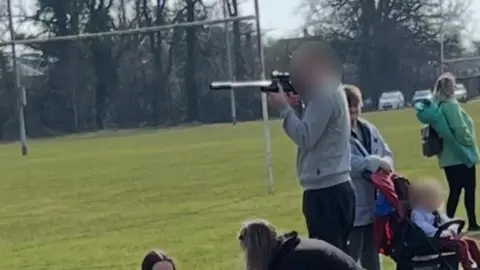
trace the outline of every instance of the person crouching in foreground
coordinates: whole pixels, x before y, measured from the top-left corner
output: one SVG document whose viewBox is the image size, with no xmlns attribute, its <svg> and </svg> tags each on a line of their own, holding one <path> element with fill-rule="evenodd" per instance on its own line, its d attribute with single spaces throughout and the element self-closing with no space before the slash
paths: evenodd
<svg viewBox="0 0 480 270">
<path fill-rule="evenodd" d="M 314 239 L 300 239 L 296 231 L 285 234 L 279 234 L 274 226 L 267 221 L 263 220 L 251 220 L 242 224 L 238 238 L 242 249 L 244 253 L 245 265 L 245 270 L 307 270 L 314 269 L 337 270 L 361 270 L 362 268 L 348 255 L 338 248 L 322 240 Z"/>
<path fill-rule="evenodd" d="M 165 253 L 161 251 L 157 250 L 153 250 L 149 252 L 148 252 L 144 258 L 141 265 L 141 269 L 144 270 L 176 270 L 176 267 L 174 261 Z"/>
<path fill-rule="evenodd" d="M 443 201 L 442 189 L 436 181 L 425 181 L 418 183 L 413 183 L 411 191 L 411 202 L 413 209 L 411 215 L 412 222 L 418 226 L 428 237 L 434 237 L 441 225 L 452 220 L 439 210 Z M 457 234 L 451 230 L 446 230 L 441 232 L 438 244 L 440 249 L 453 250 L 457 252 L 458 258 L 464 270 L 479 269 L 480 261 L 480 251 L 475 241 Z"/>
<path fill-rule="evenodd" d="M 363 101 L 361 92 L 356 86 L 350 85 L 344 85 L 344 89 L 348 103 L 352 130 L 350 139 L 352 156 L 351 157 L 351 178 L 355 188 L 356 196 L 355 223 L 349 237 L 349 241 L 348 252 L 352 258 L 360 262 L 363 267 L 369 270 L 376 270 L 380 269 L 380 263 L 378 250 L 374 242 L 374 214 L 376 191 L 372 183 L 364 177 L 365 172 L 374 173 L 380 170 L 391 172 L 393 165 L 393 160 L 392 153 L 390 149 L 375 126 L 366 120 L 360 118 Z"/>
</svg>

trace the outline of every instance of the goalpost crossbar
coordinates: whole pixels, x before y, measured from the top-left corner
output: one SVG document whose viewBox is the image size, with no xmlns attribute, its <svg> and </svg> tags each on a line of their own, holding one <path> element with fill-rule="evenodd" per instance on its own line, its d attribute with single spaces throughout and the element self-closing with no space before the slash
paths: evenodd
<svg viewBox="0 0 480 270">
<path fill-rule="evenodd" d="M 241 16 L 222 19 L 199 21 L 181 23 L 148 27 L 119 30 L 105 32 L 91 33 L 87 33 L 76 35 L 68 35 L 64 36 L 48 37 L 28 39 L 12 40 L 8 41 L 0 42 L 0 46 L 25 44 L 40 43 L 45 43 L 59 41 L 63 41 L 80 40 L 112 36 L 129 35 L 129 34 L 154 32 L 168 30 L 176 28 L 185 28 L 221 24 L 231 22 L 250 20 L 254 20 L 256 17 L 252 15 L 247 16 Z"/>
</svg>

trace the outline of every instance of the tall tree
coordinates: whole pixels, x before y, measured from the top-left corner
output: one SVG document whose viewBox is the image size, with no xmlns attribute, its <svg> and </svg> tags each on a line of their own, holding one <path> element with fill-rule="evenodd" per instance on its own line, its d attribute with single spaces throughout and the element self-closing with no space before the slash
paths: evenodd
<svg viewBox="0 0 480 270">
<path fill-rule="evenodd" d="M 94 38 L 90 43 L 90 49 L 96 78 L 95 93 L 95 125 L 97 129 L 104 129 L 105 125 L 105 119 L 107 111 L 108 103 L 107 103 L 109 96 L 113 95 L 113 92 L 116 88 L 115 82 L 117 82 L 117 65 L 112 54 L 113 41 L 111 37 Z M 110 10 L 114 0 L 87 0 L 88 20 L 86 27 L 86 31 L 91 33 L 106 32 L 112 30 L 113 26 L 112 19 L 110 16 Z"/>
<path fill-rule="evenodd" d="M 148 35 L 148 39 L 150 46 L 150 53 L 153 59 L 153 66 L 157 74 L 153 79 L 150 86 L 151 90 L 151 124 L 155 126 L 161 124 L 161 115 L 162 113 L 161 108 L 165 108 L 166 102 L 166 89 L 164 67 L 165 66 L 163 56 L 165 47 L 163 43 L 167 35 L 163 32 L 150 32 Z M 165 5 L 167 1 L 156 0 L 154 5 L 150 5 L 152 1 L 142 0 L 141 4 L 142 26 L 149 27 L 163 25 L 167 22 Z"/>
<path fill-rule="evenodd" d="M 79 118 L 77 110 L 77 91 L 75 82 L 76 78 L 77 56 L 78 43 L 74 41 L 60 41 L 35 44 L 29 44 L 34 49 L 40 51 L 45 59 L 54 59 L 56 64 L 52 67 L 52 72 L 48 83 L 50 88 L 43 96 L 45 103 L 63 100 L 64 108 L 56 106 L 39 105 L 47 108 L 47 113 L 63 115 L 54 121 L 48 121 L 49 117 L 44 118 L 44 124 L 52 128 L 57 128 L 58 123 L 66 128 L 67 131 L 77 131 Z M 61 36 L 76 35 L 80 33 L 83 27 L 82 15 L 84 14 L 84 0 L 59 1 L 49 0 L 37 0 L 36 5 L 36 10 L 33 16 L 27 16 L 27 19 L 32 21 L 43 29 L 43 31 L 49 33 L 54 36 Z M 32 35 L 30 32 L 27 37 Z M 70 123 L 66 125 L 63 123 Z"/>
<path fill-rule="evenodd" d="M 233 24 L 233 37 L 234 41 L 233 43 L 233 47 L 235 66 L 235 79 L 240 80 L 245 80 L 245 62 L 242 53 L 241 40 L 242 36 L 241 29 L 241 22 L 236 20 Z M 228 12 L 230 17 L 239 17 L 239 5 L 238 0 L 227 0 L 227 6 Z"/>
<path fill-rule="evenodd" d="M 199 118 L 198 91 L 196 83 L 196 79 L 195 75 L 196 69 L 196 44 L 197 40 L 195 34 L 196 32 L 194 27 L 190 27 L 186 29 L 186 56 L 185 81 L 185 87 L 187 91 L 187 116 L 186 121 L 189 122 L 197 121 Z M 187 22 L 195 22 L 195 7 L 198 1 L 194 0 L 186 0 Z"/>
<path fill-rule="evenodd" d="M 447 23 L 455 18 L 463 11 L 461 2 L 440 8 L 441 0 L 365 0 L 361 1 L 339 0 L 306 0 L 303 5 L 307 19 L 306 25 L 316 32 L 330 39 L 340 40 L 350 44 L 350 59 L 357 64 L 360 75 L 360 84 L 364 90 L 375 98 L 381 91 L 405 88 L 411 87 L 408 80 L 402 79 L 402 74 L 410 70 L 414 70 L 414 66 L 430 60 L 431 55 L 425 53 L 424 48 L 433 40 L 438 38 L 439 22 Z M 406 64 L 412 68 L 405 68 Z"/>
<path fill-rule="evenodd" d="M 7 18 L 8 14 L 7 9 L 7 1 L 1 1 L 0 4 L 0 36 L 3 37 L 7 36 L 8 28 L 8 22 Z"/>
<path fill-rule="evenodd" d="M 44 72 L 42 76 L 25 75 L 21 80 L 32 89 L 27 89 L 28 98 L 27 117 L 29 136 L 42 136 L 94 130 L 112 127 L 131 128 L 148 125 L 176 124 L 187 121 L 217 122 L 230 120 L 230 108 L 227 94 L 209 92 L 208 87 L 209 81 L 226 77 L 225 30 L 222 26 L 211 27 L 175 28 L 154 32 L 107 36 L 67 41 L 42 42 L 30 45 L 29 53 L 22 53 L 18 56 L 28 72 L 38 69 Z M 213 17 L 213 7 L 204 5 L 201 0 L 170 0 L 166 1 L 136 0 L 73 0 L 69 1 L 34 0 L 36 14 L 27 14 L 30 9 L 24 9 L 24 20 L 37 26 L 26 33 L 17 33 L 18 38 L 36 37 L 43 34 L 53 37 L 112 31 L 122 29 L 157 26 L 203 20 Z M 11 105 L 8 92 L 3 90 L 13 83 L 7 55 L 0 60 L 1 73 L 0 84 L 0 119 L 3 111 Z M 255 61 L 252 28 L 249 23 L 240 23 L 239 42 L 243 55 L 252 56 L 241 60 Z M 257 106 L 251 106 L 253 102 L 258 102 L 258 96 L 245 91 L 245 102 L 238 111 L 238 119 L 255 119 L 261 116 Z M 14 115 L 6 112 L 5 124 L 0 126 L 0 131 L 9 138 L 18 133 Z M 253 70 L 245 69 L 246 77 L 255 75 Z"/>
</svg>

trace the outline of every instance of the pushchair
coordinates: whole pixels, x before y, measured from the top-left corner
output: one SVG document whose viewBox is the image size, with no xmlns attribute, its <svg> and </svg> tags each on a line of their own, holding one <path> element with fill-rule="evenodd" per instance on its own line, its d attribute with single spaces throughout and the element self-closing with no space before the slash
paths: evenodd
<svg viewBox="0 0 480 270">
<path fill-rule="evenodd" d="M 461 220 L 453 220 L 440 226 L 437 233 L 433 238 L 428 236 L 410 220 L 411 207 L 408 202 L 410 182 L 405 178 L 395 174 L 389 174 L 382 172 L 377 173 L 365 175 L 366 179 L 369 179 L 393 210 L 389 214 L 382 216 L 376 216 L 375 221 L 375 241 L 380 253 L 391 258 L 397 265 L 396 269 L 401 270 L 424 269 L 455 270 L 459 269 L 459 262 L 456 252 L 452 250 L 443 250 L 439 248 L 438 242 L 440 234 L 443 230 L 452 229 L 460 233 L 465 225 L 465 221 Z"/>
</svg>

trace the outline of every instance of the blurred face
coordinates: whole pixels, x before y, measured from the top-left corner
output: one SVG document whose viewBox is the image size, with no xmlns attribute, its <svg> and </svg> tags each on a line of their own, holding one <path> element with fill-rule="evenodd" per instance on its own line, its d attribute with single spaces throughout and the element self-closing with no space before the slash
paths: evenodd
<svg viewBox="0 0 480 270">
<path fill-rule="evenodd" d="M 157 262 L 153 267 L 152 270 L 174 270 L 173 264 L 171 262 L 167 261 L 159 261 L 161 262 Z"/>
<path fill-rule="evenodd" d="M 301 54 L 295 53 L 292 57 L 291 61 L 290 62 L 290 74 L 291 82 L 294 87 L 299 94 L 302 94 L 306 92 L 307 85 L 307 78 L 309 77 L 309 73 L 305 73 L 305 58 L 304 60 Z"/>
<path fill-rule="evenodd" d="M 442 195 L 440 191 L 433 189 L 423 189 L 425 190 L 421 190 L 418 194 L 418 201 L 421 207 L 422 207 L 426 210 L 431 211 L 435 211 L 439 209 L 443 201 Z"/>
<path fill-rule="evenodd" d="M 316 83 L 320 83 L 324 81 L 328 72 L 327 66 L 319 61 L 313 61 L 311 57 L 308 52 L 298 49 L 292 56 L 290 63 L 290 72 L 292 85 L 294 86 L 299 94 L 303 94 L 313 88 Z"/>
<path fill-rule="evenodd" d="M 349 106 L 349 108 L 350 120 L 353 122 L 357 121 L 361 113 L 361 105 L 356 105 L 358 106 Z"/>
</svg>

